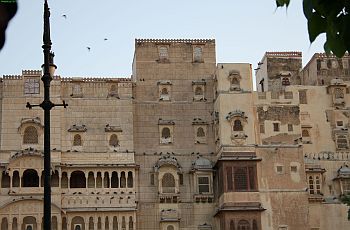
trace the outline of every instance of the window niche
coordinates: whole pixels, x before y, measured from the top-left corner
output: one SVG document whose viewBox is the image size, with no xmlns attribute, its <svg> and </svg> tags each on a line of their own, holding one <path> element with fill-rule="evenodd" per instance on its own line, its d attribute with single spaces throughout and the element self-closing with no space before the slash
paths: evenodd
<svg viewBox="0 0 350 230">
<path fill-rule="evenodd" d="M 118 90 L 118 83 L 115 83 L 111 85 L 110 86 L 108 93 L 108 97 L 113 97 L 119 99 Z"/>
<path fill-rule="evenodd" d="M 165 44 L 163 45 L 159 45 L 158 48 L 158 57 L 157 62 L 160 63 L 169 63 L 169 45 L 165 45 Z"/>
<path fill-rule="evenodd" d="M 168 144 L 172 144 L 173 142 L 173 135 L 175 122 L 171 120 L 164 120 L 160 118 L 158 121 L 159 130 L 160 138 L 160 144 L 166 145 Z"/>
<path fill-rule="evenodd" d="M 40 79 L 38 78 L 28 78 L 30 79 L 25 79 L 24 86 L 24 94 L 39 94 L 40 92 Z"/>
<path fill-rule="evenodd" d="M 231 139 L 233 143 L 237 145 L 241 145 L 244 144 L 245 141 L 248 136 L 246 135 L 244 131 L 244 127 L 247 123 L 248 116 L 245 116 L 245 112 L 238 110 L 236 110 L 231 112 L 226 116 L 226 119 L 230 122 L 231 128 Z"/>
<path fill-rule="evenodd" d="M 172 84 L 170 81 L 159 81 L 157 82 L 159 93 L 159 101 L 169 101 L 171 100 Z"/>
<path fill-rule="evenodd" d="M 120 126 L 107 124 L 105 127 L 105 131 L 107 135 L 106 136 L 107 140 L 106 140 L 108 144 L 110 150 L 117 150 L 120 146 L 120 138 L 122 131 L 121 127 Z"/>
<path fill-rule="evenodd" d="M 83 97 L 83 90 L 80 82 L 74 82 L 72 86 L 72 92 L 70 96 L 74 98 L 79 98 Z"/>
<path fill-rule="evenodd" d="M 346 104 L 345 95 L 345 93 L 347 93 L 346 87 L 348 87 L 344 83 L 342 79 L 339 79 L 335 78 L 337 79 L 332 79 L 329 86 L 327 88 L 327 92 L 332 95 L 333 106 L 337 108 L 344 108 Z"/>
<path fill-rule="evenodd" d="M 311 127 L 309 126 L 305 126 L 302 125 L 301 129 L 302 128 L 301 132 L 302 140 L 303 144 L 310 144 L 312 143 L 311 134 Z"/>
<path fill-rule="evenodd" d="M 241 79 L 242 79 L 239 71 L 235 70 L 231 70 L 229 73 L 228 80 L 229 78 L 230 84 L 230 91 L 241 91 L 241 87 L 240 85 Z"/>
<path fill-rule="evenodd" d="M 207 142 L 207 136 L 208 128 L 207 130 L 208 122 L 203 121 L 201 118 L 194 118 L 192 124 L 194 128 L 195 143 L 198 144 L 206 144 Z"/>
<path fill-rule="evenodd" d="M 75 151 L 82 151 L 84 137 L 85 137 L 84 133 L 88 130 L 87 129 L 85 125 L 81 125 L 73 124 L 68 130 L 71 134 L 72 146 L 72 150 Z"/>
<path fill-rule="evenodd" d="M 204 79 L 200 80 L 192 81 L 193 95 L 193 101 L 206 101 L 205 95 L 205 91 L 206 81 Z"/>
<path fill-rule="evenodd" d="M 36 118 L 24 118 L 21 120 L 21 124 L 18 130 L 22 137 L 22 148 L 34 147 L 39 146 L 42 144 L 41 136 L 43 132 L 43 125 L 41 125 L 41 121 L 39 117 L 34 117 Z"/>
<path fill-rule="evenodd" d="M 193 62 L 196 63 L 202 63 L 203 61 L 203 47 L 201 46 L 197 46 L 199 45 L 193 47 Z"/>
</svg>

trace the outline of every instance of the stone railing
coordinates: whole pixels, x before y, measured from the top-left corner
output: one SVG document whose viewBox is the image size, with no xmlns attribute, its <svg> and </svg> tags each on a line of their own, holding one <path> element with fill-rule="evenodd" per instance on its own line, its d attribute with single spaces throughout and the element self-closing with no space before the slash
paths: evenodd
<svg viewBox="0 0 350 230">
<path fill-rule="evenodd" d="M 306 153 L 304 154 L 304 158 L 316 160 L 332 160 L 330 161 L 336 160 L 341 161 L 350 160 L 350 152 L 346 151 L 332 152 L 328 152 L 324 151 L 326 152 L 312 153 Z"/>
<path fill-rule="evenodd" d="M 67 194 L 62 195 L 62 208 L 88 208 L 107 207 L 111 207 L 115 208 L 122 207 L 136 207 L 136 194 L 89 194 L 89 195 L 77 193 L 73 195 L 65 195 Z"/>
</svg>

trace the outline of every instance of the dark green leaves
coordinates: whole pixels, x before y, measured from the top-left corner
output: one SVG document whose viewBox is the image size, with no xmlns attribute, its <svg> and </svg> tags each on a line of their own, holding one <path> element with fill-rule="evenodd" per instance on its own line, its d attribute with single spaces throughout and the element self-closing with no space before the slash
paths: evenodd
<svg viewBox="0 0 350 230">
<path fill-rule="evenodd" d="M 304 14 L 308 21 L 308 27 L 309 39 L 311 43 L 317 38 L 317 36 L 323 33 L 326 33 L 326 41 L 324 45 L 324 49 L 327 54 L 333 53 L 338 57 L 342 57 L 345 53 L 350 51 L 350 17 L 349 13 L 350 7 L 350 0 L 303 0 L 303 8 Z M 290 0 L 275 0 L 277 7 L 282 7 L 286 5 L 288 7 Z"/>
<path fill-rule="evenodd" d="M 287 8 L 288 7 L 290 2 L 290 0 L 276 0 L 276 3 L 277 7 L 283 7 L 285 4 Z"/>
</svg>

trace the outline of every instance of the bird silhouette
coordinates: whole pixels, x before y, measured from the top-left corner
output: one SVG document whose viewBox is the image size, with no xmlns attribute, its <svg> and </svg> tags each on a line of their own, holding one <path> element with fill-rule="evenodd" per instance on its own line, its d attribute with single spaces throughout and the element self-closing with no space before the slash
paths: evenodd
<svg viewBox="0 0 350 230">
<path fill-rule="evenodd" d="M 65 17 L 63 18 L 67 19 L 67 15 L 65 14 L 63 14 L 62 17 Z"/>
<path fill-rule="evenodd" d="M 89 52 L 90 52 L 91 48 L 92 47 L 86 47 Z"/>
<path fill-rule="evenodd" d="M 104 37 L 104 41 L 107 41 L 109 39 L 105 38 Z"/>
</svg>

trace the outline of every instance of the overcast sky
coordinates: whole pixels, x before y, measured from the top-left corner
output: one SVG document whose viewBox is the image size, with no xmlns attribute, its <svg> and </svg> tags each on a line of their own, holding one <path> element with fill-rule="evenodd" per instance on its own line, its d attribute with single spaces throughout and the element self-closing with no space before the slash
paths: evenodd
<svg viewBox="0 0 350 230">
<path fill-rule="evenodd" d="M 308 40 L 306 20 L 302 12 L 302 0 L 292 0 L 289 9 L 276 9 L 275 0 L 172 0 L 104 0 L 50 0 L 49 4 L 51 11 L 51 39 L 53 44 L 52 49 L 55 53 L 55 63 L 58 67 L 56 74 L 65 77 L 71 76 L 118 77 L 130 77 L 135 38 L 216 38 L 216 50 L 217 62 L 236 62 L 251 63 L 254 69 L 266 51 L 302 51 L 304 66 L 315 52 L 322 52 L 325 36 L 319 37 L 311 46 Z M 18 0 L 19 10 L 8 27 L 6 45 L 0 52 L 0 75 L 21 74 L 22 69 L 39 69 L 43 62 L 42 44 L 43 18 L 43 1 L 27 0 Z M 86 47 L 91 47 L 90 53 Z"/>
</svg>

